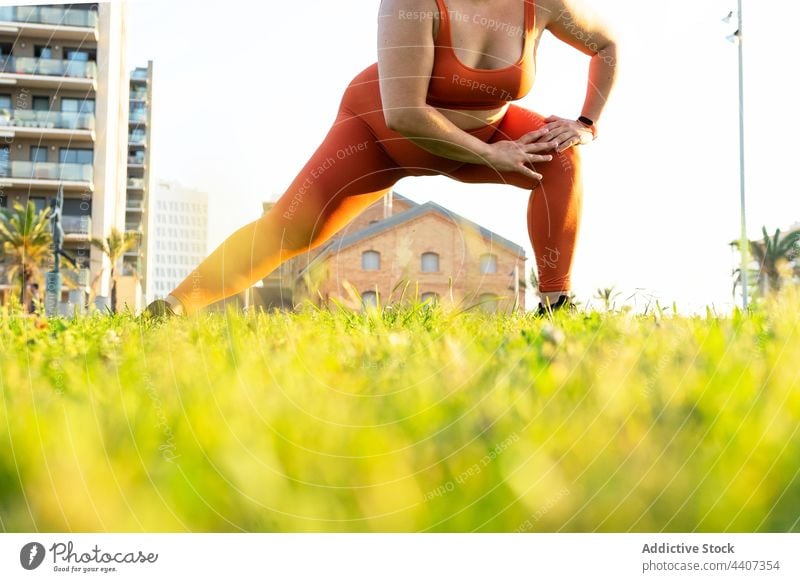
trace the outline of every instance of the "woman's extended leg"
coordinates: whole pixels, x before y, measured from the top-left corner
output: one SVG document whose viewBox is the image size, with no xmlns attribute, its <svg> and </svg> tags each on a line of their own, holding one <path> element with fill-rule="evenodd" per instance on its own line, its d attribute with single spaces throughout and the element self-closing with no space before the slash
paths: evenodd
<svg viewBox="0 0 800 582">
<path fill-rule="evenodd" d="M 452 177 L 460 181 L 475 183 L 503 183 L 531 189 L 527 211 L 527 225 L 537 264 L 540 295 L 549 297 L 553 304 L 559 294 L 567 294 L 571 287 L 571 269 L 579 230 L 582 202 L 582 179 L 580 155 L 576 146 L 559 153 L 553 152 L 553 161 L 535 164 L 535 170 L 543 176 L 542 182 L 537 183 L 517 172 L 498 172 L 486 166 L 467 164 L 451 173 Z M 512 104 L 494 135 L 489 141 L 514 140 L 545 125 L 544 118 L 536 113 Z"/>
<path fill-rule="evenodd" d="M 392 185 L 406 174 L 384 152 L 363 120 L 340 109 L 339 116 L 323 142 L 275 205 L 260 218 L 238 229 L 217 248 L 170 293 L 181 302 L 185 314 L 190 314 L 212 303 L 242 291 L 269 274 L 283 262 L 324 243 L 370 205 L 381 198 Z"/>
</svg>

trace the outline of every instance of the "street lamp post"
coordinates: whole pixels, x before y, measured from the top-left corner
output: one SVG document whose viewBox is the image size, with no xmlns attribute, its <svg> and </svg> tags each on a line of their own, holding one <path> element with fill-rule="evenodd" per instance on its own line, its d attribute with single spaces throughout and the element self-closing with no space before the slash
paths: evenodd
<svg viewBox="0 0 800 582">
<path fill-rule="evenodd" d="M 740 241 L 739 245 L 740 253 L 740 273 L 742 284 L 742 301 L 744 310 L 748 309 L 748 283 L 749 241 L 747 237 L 746 222 L 745 187 L 745 152 L 744 129 L 744 85 L 743 62 L 743 29 L 742 0 L 738 0 L 737 12 L 738 28 L 731 39 L 738 44 L 738 73 L 739 95 L 739 133 L 740 165 Z M 726 22 L 730 19 L 726 18 Z"/>
</svg>

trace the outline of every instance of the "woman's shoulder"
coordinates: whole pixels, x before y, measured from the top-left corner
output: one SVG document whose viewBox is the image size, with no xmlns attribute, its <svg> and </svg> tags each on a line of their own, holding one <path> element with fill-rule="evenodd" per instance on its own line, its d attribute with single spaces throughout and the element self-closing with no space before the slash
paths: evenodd
<svg viewBox="0 0 800 582">
<path fill-rule="evenodd" d="M 559 15 L 566 9 L 564 0 L 534 0 L 536 11 L 536 20 L 538 24 L 538 28 L 541 30 L 545 29 L 550 22 L 558 18 Z"/>
<path fill-rule="evenodd" d="M 439 19 L 439 9 L 437 0 L 382 0 L 379 9 L 379 22 L 382 27 L 395 25 L 399 29 L 409 31 L 409 25 L 419 24 L 419 29 L 429 30 L 437 27 Z"/>
</svg>

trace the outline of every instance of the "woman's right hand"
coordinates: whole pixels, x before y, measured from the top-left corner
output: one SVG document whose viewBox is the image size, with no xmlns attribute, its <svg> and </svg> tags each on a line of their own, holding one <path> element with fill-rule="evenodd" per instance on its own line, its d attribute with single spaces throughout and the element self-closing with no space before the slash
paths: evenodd
<svg viewBox="0 0 800 582">
<path fill-rule="evenodd" d="M 544 177 L 532 169 L 529 164 L 553 160 L 553 155 L 539 153 L 555 149 L 558 141 L 541 141 L 547 136 L 548 130 L 543 128 L 526 134 L 515 140 L 506 140 L 495 142 L 491 145 L 490 153 L 487 157 L 487 165 L 499 171 L 516 171 L 539 182 Z"/>
</svg>

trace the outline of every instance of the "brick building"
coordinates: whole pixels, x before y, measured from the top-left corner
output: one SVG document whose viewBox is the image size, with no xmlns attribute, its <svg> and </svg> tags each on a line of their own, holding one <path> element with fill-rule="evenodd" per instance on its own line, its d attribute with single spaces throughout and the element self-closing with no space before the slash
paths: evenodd
<svg viewBox="0 0 800 582">
<path fill-rule="evenodd" d="M 289 260 L 263 280 L 263 284 L 211 307 L 217 309 L 232 301 L 265 309 L 290 307 L 304 301 L 332 307 L 340 303 L 352 308 L 359 306 L 358 295 L 364 303 L 384 305 L 399 300 L 405 288 L 404 300 L 415 296 L 463 307 L 478 304 L 487 311 L 511 311 L 517 298 L 519 309 L 525 310 L 525 253 L 522 247 L 432 202 L 419 204 L 396 193 L 391 193 L 367 209 L 332 239 L 308 253 Z M 265 213 L 274 203 L 264 203 Z"/>
</svg>

